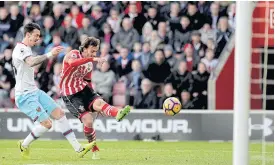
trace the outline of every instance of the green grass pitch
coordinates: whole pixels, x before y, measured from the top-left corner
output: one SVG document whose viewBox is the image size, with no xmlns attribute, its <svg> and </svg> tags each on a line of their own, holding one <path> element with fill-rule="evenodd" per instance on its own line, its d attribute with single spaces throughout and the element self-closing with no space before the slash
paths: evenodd
<svg viewBox="0 0 275 165">
<path fill-rule="evenodd" d="M 101 150 L 100 152 L 101 160 L 91 160 L 92 154 L 88 153 L 83 159 L 77 159 L 75 153 L 67 141 L 59 141 L 55 140 L 49 141 L 37 141 L 33 143 L 31 153 L 31 160 L 21 160 L 19 152 L 16 144 L 17 140 L 0 140 L 0 165 L 33 165 L 37 164 L 42 165 L 42 164 L 46 165 L 232 165 L 232 143 L 220 143 L 198 142 L 147 142 L 129 141 L 107 142 L 99 141 L 98 144 Z M 262 163 L 261 144 L 250 144 L 250 165 L 261 165 Z M 274 144 L 268 143 L 266 147 L 265 157 L 266 161 L 266 165 L 274 165 Z"/>
</svg>

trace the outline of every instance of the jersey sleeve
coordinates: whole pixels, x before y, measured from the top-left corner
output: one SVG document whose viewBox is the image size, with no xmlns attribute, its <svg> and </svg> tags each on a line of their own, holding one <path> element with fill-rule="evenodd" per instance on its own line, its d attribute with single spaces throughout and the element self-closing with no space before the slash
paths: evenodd
<svg viewBox="0 0 275 165">
<path fill-rule="evenodd" d="M 30 56 L 32 56 L 32 52 L 29 50 L 25 48 L 22 47 L 20 48 L 19 49 L 18 59 L 22 61 L 25 61 L 26 58 Z"/>
</svg>

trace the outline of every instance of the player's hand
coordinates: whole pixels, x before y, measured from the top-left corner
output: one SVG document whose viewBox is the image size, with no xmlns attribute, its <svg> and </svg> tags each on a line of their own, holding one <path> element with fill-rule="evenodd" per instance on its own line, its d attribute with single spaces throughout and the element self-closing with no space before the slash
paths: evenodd
<svg viewBox="0 0 275 165">
<path fill-rule="evenodd" d="M 63 48 L 65 47 L 59 46 L 55 47 L 51 50 L 51 52 L 53 56 L 56 56 L 65 49 Z"/>
<path fill-rule="evenodd" d="M 105 60 L 107 59 L 101 58 L 98 59 L 98 64 L 101 66 L 104 62 L 108 62 Z"/>
</svg>

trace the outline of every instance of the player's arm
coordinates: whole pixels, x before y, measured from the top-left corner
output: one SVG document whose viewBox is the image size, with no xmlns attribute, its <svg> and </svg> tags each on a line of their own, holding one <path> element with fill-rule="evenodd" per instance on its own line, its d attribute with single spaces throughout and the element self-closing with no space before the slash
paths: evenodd
<svg viewBox="0 0 275 165">
<path fill-rule="evenodd" d="M 32 67 L 42 63 L 43 62 L 47 59 L 53 56 L 57 56 L 63 49 L 63 47 L 59 46 L 54 48 L 48 53 L 43 55 L 33 56 L 29 56 L 25 58 L 25 62 L 30 66 Z"/>
</svg>

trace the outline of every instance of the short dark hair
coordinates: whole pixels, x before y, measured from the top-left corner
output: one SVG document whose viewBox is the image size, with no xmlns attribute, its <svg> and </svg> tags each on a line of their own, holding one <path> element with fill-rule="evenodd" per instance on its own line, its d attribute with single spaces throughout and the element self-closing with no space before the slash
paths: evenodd
<svg viewBox="0 0 275 165">
<path fill-rule="evenodd" d="M 31 22 L 27 24 L 24 26 L 24 36 L 26 36 L 26 33 L 30 33 L 34 30 L 36 29 L 40 31 L 41 30 L 40 26 L 36 23 Z"/>
<path fill-rule="evenodd" d="M 79 51 L 82 52 L 83 52 L 84 48 L 89 48 L 87 47 L 92 46 L 96 47 L 100 44 L 100 40 L 94 37 L 87 37 L 84 41 L 79 48 Z"/>
</svg>

